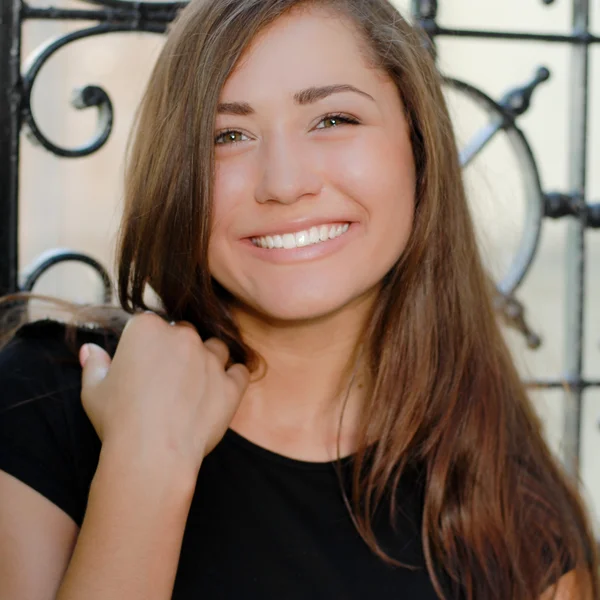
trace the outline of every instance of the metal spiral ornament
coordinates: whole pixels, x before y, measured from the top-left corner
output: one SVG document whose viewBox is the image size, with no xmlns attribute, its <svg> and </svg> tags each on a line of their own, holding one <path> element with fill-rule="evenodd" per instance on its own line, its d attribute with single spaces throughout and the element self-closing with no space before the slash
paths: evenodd
<svg viewBox="0 0 600 600">
<path fill-rule="evenodd" d="M 128 25 L 99 25 L 92 27 L 72 32 L 49 42 L 40 48 L 26 68 L 22 80 L 23 95 L 22 100 L 22 115 L 24 123 L 28 129 L 28 136 L 53 154 L 66 158 L 77 158 L 87 156 L 99 150 L 106 142 L 111 134 L 114 118 L 113 106 L 109 96 L 103 88 L 93 85 L 88 85 L 74 90 L 70 104 L 79 111 L 96 107 L 98 116 L 95 136 L 90 141 L 76 148 L 65 148 L 51 141 L 42 131 L 38 125 L 32 110 L 31 103 L 32 92 L 36 79 L 43 67 L 54 54 L 66 45 L 78 40 L 109 33 L 132 31 Z"/>
<path fill-rule="evenodd" d="M 105 267 L 98 261 L 83 253 L 67 249 L 52 249 L 42 254 L 35 259 L 22 274 L 22 282 L 20 286 L 20 291 L 27 292 L 32 292 L 35 285 L 42 276 L 53 267 L 59 264 L 67 262 L 76 262 L 84 264 L 92 268 L 101 280 L 103 289 L 103 295 L 102 302 L 105 304 L 111 304 L 113 297 L 113 285 L 110 275 Z"/>
</svg>

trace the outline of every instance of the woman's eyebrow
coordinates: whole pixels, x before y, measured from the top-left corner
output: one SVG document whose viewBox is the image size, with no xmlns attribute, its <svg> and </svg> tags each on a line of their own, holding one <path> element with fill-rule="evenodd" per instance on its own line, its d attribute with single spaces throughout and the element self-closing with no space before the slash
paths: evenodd
<svg viewBox="0 0 600 600">
<path fill-rule="evenodd" d="M 334 84 L 325 86 L 315 86 L 299 91 L 294 94 L 294 100 L 296 104 L 303 105 L 314 103 L 336 93 L 349 92 L 357 93 L 374 101 L 373 97 L 367 93 L 349 84 Z M 217 107 L 217 114 L 227 114 L 241 116 L 246 116 L 254 114 L 254 110 L 248 102 L 226 102 L 224 103 L 219 103 Z"/>
<path fill-rule="evenodd" d="M 335 93 L 348 92 L 354 92 L 366 97 L 373 101 L 375 100 L 371 95 L 349 84 L 335 84 L 324 86 L 307 88 L 294 94 L 294 100 L 297 104 L 304 105 L 313 103 Z"/>
</svg>

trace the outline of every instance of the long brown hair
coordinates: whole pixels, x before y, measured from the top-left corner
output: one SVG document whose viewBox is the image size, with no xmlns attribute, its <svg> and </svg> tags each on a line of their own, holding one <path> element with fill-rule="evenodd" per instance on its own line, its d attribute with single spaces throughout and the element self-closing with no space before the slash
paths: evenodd
<svg viewBox="0 0 600 600">
<path fill-rule="evenodd" d="M 534 600 L 569 567 L 581 567 L 589 571 L 590 595 L 598 596 L 597 558 L 590 527 L 580 498 L 551 455 L 499 329 L 492 307 L 492 288 L 480 260 L 463 187 L 453 131 L 435 66 L 420 36 L 386 0 L 310 0 L 352 20 L 370 63 L 388 73 L 399 89 L 408 119 L 417 173 L 415 214 L 412 234 L 405 252 L 383 281 L 382 291 L 366 329 L 365 346 L 371 390 L 364 408 L 348 503 L 361 537 L 383 560 L 397 564 L 380 546 L 371 527 L 374 512 L 391 490 L 390 517 L 394 519 L 398 481 L 410 465 L 422 465 L 425 479 L 422 536 L 426 565 L 440 599 L 454 589 L 470 599 Z M 289 10 L 308 4 L 306 0 L 192 0 L 174 22 L 141 104 L 128 157 L 125 185 L 125 206 L 117 261 L 120 305 L 128 312 L 147 309 L 143 294 L 148 285 L 156 292 L 169 319 L 192 321 L 202 337 L 217 336 L 228 343 L 233 360 L 256 367 L 257 355 L 245 344 L 230 311 L 232 296 L 211 278 L 207 263 L 214 159 L 214 120 L 220 91 L 242 53 L 259 31 Z"/>
</svg>

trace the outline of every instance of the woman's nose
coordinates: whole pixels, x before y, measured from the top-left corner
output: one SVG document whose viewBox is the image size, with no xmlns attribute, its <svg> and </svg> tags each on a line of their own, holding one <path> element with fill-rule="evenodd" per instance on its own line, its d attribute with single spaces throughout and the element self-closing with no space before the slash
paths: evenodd
<svg viewBox="0 0 600 600">
<path fill-rule="evenodd" d="M 315 195 L 319 193 L 322 187 L 322 178 L 320 172 L 318 158 L 310 147 L 310 142 L 306 140 L 284 136 L 279 136 L 264 143 L 261 158 L 261 175 L 255 193 L 256 200 L 261 203 L 272 201 L 284 204 L 290 204 L 307 195 Z"/>
</svg>

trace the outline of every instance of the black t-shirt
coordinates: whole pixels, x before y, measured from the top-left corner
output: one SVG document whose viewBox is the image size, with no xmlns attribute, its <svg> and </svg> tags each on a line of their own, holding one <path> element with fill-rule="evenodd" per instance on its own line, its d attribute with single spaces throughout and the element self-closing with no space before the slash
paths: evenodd
<svg viewBox="0 0 600 600">
<path fill-rule="evenodd" d="M 220 443 L 203 461 L 186 525 L 173 596 L 175 600 L 209 599 L 214 600 L 374 600 L 410 599 L 431 600 L 437 598 L 425 567 L 420 536 L 423 491 L 421 471 L 415 467 L 405 472 L 398 494 L 398 524 L 395 532 L 389 524 L 385 503 L 374 519 L 374 531 L 382 548 L 395 558 L 416 568 L 389 567 L 369 549 L 354 527 L 342 498 L 334 463 L 315 463 L 295 460 L 264 449 L 229 429 Z M 89 488 L 97 466 L 101 444 L 80 402 L 81 371 L 76 355 L 64 341 L 65 327 L 49 320 L 24 326 L 0 353 L 0 468 L 27 484 L 58 506 L 81 526 L 86 507 Z M 76 346 L 89 341 L 102 345 L 113 355 L 117 340 L 98 331 L 78 330 Z M 343 460 L 344 471 L 350 471 L 352 457 Z"/>
</svg>

